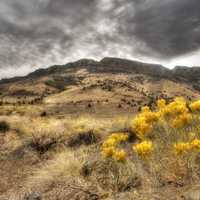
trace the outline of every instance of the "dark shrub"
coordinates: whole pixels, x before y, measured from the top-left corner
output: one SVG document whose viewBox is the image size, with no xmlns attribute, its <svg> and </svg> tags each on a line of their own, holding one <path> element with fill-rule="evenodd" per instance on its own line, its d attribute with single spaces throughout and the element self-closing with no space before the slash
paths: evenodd
<svg viewBox="0 0 200 200">
<path fill-rule="evenodd" d="M 41 155 L 45 153 L 51 149 L 55 146 L 57 142 L 55 138 L 39 138 L 33 137 L 33 140 L 29 143 L 31 144 L 29 144 L 32 149 L 33 149 Z"/>
<path fill-rule="evenodd" d="M 67 145 L 70 147 L 77 147 L 81 145 L 90 145 L 96 143 L 98 141 L 98 137 L 92 132 L 94 131 L 90 131 L 85 133 L 80 133 L 71 137 L 69 140 Z"/>
<path fill-rule="evenodd" d="M 118 108 L 122 108 L 122 105 L 120 104 L 118 104 Z"/>
<path fill-rule="evenodd" d="M 139 138 L 138 138 L 136 133 L 130 130 L 128 132 L 128 138 L 127 142 L 131 143 L 135 143 L 135 142 L 139 141 Z"/>
<path fill-rule="evenodd" d="M 89 108 L 93 107 L 91 106 L 93 105 L 89 103 L 87 106 Z"/>
<path fill-rule="evenodd" d="M 42 117 L 48 116 L 47 115 L 46 111 L 44 111 L 39 115 Z"/>
<path fill-rule="evenodd" d="M 0 131 L 1 133 L 5 133 L 5 132 L 9 131 L 10 128 L 8 123 L 4 121 L 0 121 Z"/>
</svg>

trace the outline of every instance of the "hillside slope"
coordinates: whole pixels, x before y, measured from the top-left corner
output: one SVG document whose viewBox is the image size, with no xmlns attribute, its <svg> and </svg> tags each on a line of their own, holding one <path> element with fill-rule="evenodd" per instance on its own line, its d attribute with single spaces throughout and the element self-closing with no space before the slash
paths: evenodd
<svg viewBox="0 0 200 200">
<path fill-rule="evenodd" d="M 139 107 L 146 104 L 150 105 L 156 98 L 163 97 L 169 100 L 176 96 L 183 96 L 187 99 L 196 99 L 200 97 L 200 67 L 194 67 L 190 68 L 184 67 L 175 67 L 172 71 L 160 65 L 143 63 L 139 62 L 115 58 L 104 58 L 99 62 L 87 59 L 83 59 L 73 63 L 69 63 L 62 66 L 53 66 L 46 69 L 40 69 L 24 77 L 19 77 L 8 79 L 0 80 L 1 97 L 1 104 L 38 104 L 43 103 L 47 106 L 53 107 L 62 104 L 66 107 L 65 112 L 72 113 L 75 111 L 84 111 L 88 108 L 95 108 L 95 112 L 104 111 L 116 110 L 120 112 L 125 111 L 137 111 Z M 51 110 L 54 112 L 56 108 Z"/>
</svg>

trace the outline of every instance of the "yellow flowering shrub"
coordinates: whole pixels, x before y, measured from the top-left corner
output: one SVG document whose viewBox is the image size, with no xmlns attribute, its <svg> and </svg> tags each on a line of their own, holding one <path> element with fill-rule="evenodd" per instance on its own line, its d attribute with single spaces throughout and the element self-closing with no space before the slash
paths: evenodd
<svg viewBox="0 0 200 200">
<path fill-rule="evenodd" d="M 103 146 L 104 147 L 106 148 L 107 147 L 113 146 L 114 147 L 119 143 L 127 140 L 128 139 L 128 135 L 123 133 L 114 133 L 108 137 L 108 139 L 104 141 Z"/>
<path fill-rule="evenodd" d="M 144 141 L 140 143 L 133 146 L 133 150 L 141 157 L 144 158 L 148 158 L 151 154 L 152 153 L 154 148 L 152 142 L 150 141 Z"/>
<path fill-rule="evenodd" d="M 126 156 L 126 152 L 123 150 L 121 150 L 117 149 L 117 147 L 121 142 L 125 142 L 128 138 L 128 135 L 124 133 L 114 133 L 108 137 L 107 140 L 105 140 L 102 146 L 102 154 L 105 158 L 109 158 L 110 157 L 117 161 L 125 161 Z"/>
<path fill-rule="evenodd" d="M 115 147 L 111 146 L 110 147 L 108 146 L 109 147 L 104 147 L 102 150 L 102 155 L 107 158 L 110 157 L 112 157 L 113 156 L 115 151 Z"/>
<path fill-rule="evenodd" d="M 117 141 L 118 142 L 126 141 L 128 139 L 128 135 L 123 133 L 113 133 L 109 138 Z"/>
<path fill-rule="evenodd" d="M 157 108 L 160 110 L 164 109 L 166 105 L 166 100 L 162 99 L 159 99 L 157 102 Z"/>
<path fill-rule="evenodd" d="M 132 129 L 136 132 L 138 136 L 142 138 L 144 135 L 152 130 L 152 125 L 146 122 L 146 121 L 145 117 L 141 116 L 139 116 L 135 118 L 132 124 Z"/>
<path fill-rule="evenodd" d="M 125 161 L 127 153 L 126 155 L 126 152 L 123 150 L 115 150 L 113 155 L 113 159 L 115 159 L 117 161 L 121 162 Z"/>
<path fill-rule="evenodd" d="M 178 116 L 174 119 L 171 121 L 171 126 L 175 128 L 180 128 L 190 123 L 192 119 L 192 115 L 189 113 L 183 113 L 183 114 Z"/>
<path fill-rule="evenodd" d="M 171 127 L 176 128 L 180 128 L 190 123 L 192 119 L 192 116 L 187 106 L 187 104 L 185 100 L 183 98 L 179 97 L 178 97 L 172 102 L 168 104 L 163 100 L 162 99 L 157 101 L 157 109 L 159 113 L 160 117 L 166 119 L 166 121 L 168 121 Z"/>
<path fill-rule="evenodd" d="M 184 99 L 185 98 L 180 97 L 176 97 L 174 101 L 167 105 L 168 109 L 169 110 L 171 115 L 184 114 L 182 113 L 188 112 L 188 110 L 186 102 Z"/>
<path fill-rule="evenodd" d="M 160 115 L 165 117 L 168 116 L 174 116 L 179 115 L 185 113 L 186 113 L 190 110 L 187 108 L 187 104 L 186 102 L 183 98 L 179 97 L 176 97 L 174 101 L 168 104 L 164 103 L 162 103 L 160 102 L 165 102 L 164 100 L 160 100 L 157 102 L 159 113 L 160 111 Z M 162 106 L 160 105 L 162 104 Z"/>
<path fill-rule="evenodd" d="M 189 105 L 189 106 L 192 111 L 200 111 L 200 100 L 193 102 Z"/>
<path fill-rule="evenodd" d="M 191 146 L 189 142 L 179 142 L 175 144 L 174 143 L 174 148 L 175 152 L 177 155 L 181 155 L 188 152 L 191 148 Z"/>
<path fill-rule="evenodd" d="M 110 138 L 108 138 L 103 144 L 103 148 L 110 147 L 115 147 L 117 144 L 117 140 Z"/>
<path fill-rule="evenodd" d="M 172 102 L 168 103 L 163 99 L 159 99 L 156 103 L 156 108 L 153 110 L 146 106 L 142 107 L 141 112 L 137 114 L 134 118 L 130 123 L 130 129 L 132 133 L 136 134 L 137 138 L 140 142 L 132 146 L 132 150 L 141 158 L 147 160 L 153 153 L 153 157 L 156 161 L 156 164 L 159 163 L 157 167 L 164 166 L 168 163 L 170 158 L 175 159 L 171 164 L 175 163 L 180 165 L 184 164 L 190 167 L 194 166 L 195 158 L 200 152 L 200 111 L 200 100 L 193 102 L 189 104 L 183 98 L 179 97 L 174 99 Z M 132 154 L 125 152 L 129 150 L 129 145 L 126 151 L 122 147 L 121 143 L 125 144 L 128 138 L 128 134 L 124 133 L 114 133 L 109 136 L 103 143 L 102 148 L 102 155 L 106 158 L 111 158 L 118 162 L 123 162 Z M 174 153 L 178 156 L 180 156 L 178 160 L 177 157 L 174 157 Z M 164 163 L 162 166 L 162 161 Z"/>
<path fill-rule="evenodd" d="M 196 150 L 200 151 L 200 139 L 195 139 L 191 141 L 191 148 L 195 149 Z"/>
<path fill-rule="evenodd" d="M 188 135 L 188 140 L 190 141 L 195 139 L 196 138 L 196 134 L 193 132 L 189 132 Z"/>
<path fill-rule="evenodd" d="M 151 111 L 149 107 L 147 106 L 143 106 L 145 107 L 142 107 L 141 111 L 144 113 L 145 112 L 150 112 Z"/>
<path fill-rule="evenodd" d="M 172 102 L 168 104 L 166 102 L 163 98 L 157 101 L 157 106 L 156 111 L 151 111 L 149 107 L 147 106 L 146 106 L 141 109 L 141 113 L 138 114 L 134 119 L 131 124 L 131 128 L 138 136 L 138 137 L 142 139 L 149 133 L 153 130 L 154 126 L 159 120 L 163 120 L 164 119 L 169 122 L 170 126 L 174 128 L 180 128 L 190 123 L 192 119 L 192 116 L 187 106 L 186 102 L 183 98 L 179 97 Z"/>
<path fill-rule="evenodd" d="M 153 128 L 153 124 L 159 120 L 159 116 L 157 112 L 152 112 L 149 107 L 146 106 L 142 108 L 142 112 L 136 116 L 131 125 L 132 130 L 136 132 L 138 136 L 138 137 L 143 138 L 145 134 L 149 133 L 152 129 Z"/>
<path fill-rule="evenodd" d="M 188 153 L 191 149 L 191 151 L 194 150 L 200 151 L 200 139 L 194 139 L 190 142 L 179 142 L 175 144 L 174 143 L 174 148 L 177 155 L 181 155 L 185 153 Z"/>
</svg>

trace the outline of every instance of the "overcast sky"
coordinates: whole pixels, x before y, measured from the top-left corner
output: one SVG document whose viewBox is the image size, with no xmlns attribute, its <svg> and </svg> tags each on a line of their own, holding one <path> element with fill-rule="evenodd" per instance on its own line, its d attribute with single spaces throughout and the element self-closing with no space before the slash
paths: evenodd
<svg viewBox="0 0 200 200">
<path fill-rule="evenodd" d="M 0 78 L 19 75 L 23 75 L 38 68 L 45 67 L 55 64 L 62 64 L 82 58 L 93 58 L 98 60 L 107 56 L 118 57 L 141 60 L 147 62 L 160 63 L 169 67 L 177 65 L 200 66 L 200 0 L 0 0 Z"/>
</svg>

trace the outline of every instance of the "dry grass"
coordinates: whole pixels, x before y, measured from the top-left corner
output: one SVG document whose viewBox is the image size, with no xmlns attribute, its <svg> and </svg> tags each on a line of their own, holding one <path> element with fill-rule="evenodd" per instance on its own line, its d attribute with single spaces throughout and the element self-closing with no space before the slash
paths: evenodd
<svg viewBox="0 0 200 200">
<path fill-rule="evenodd" d="M 96 181 L 91 177 L 88 179 L 81 174 L 82 168 L 87 163 L 91 163 L 95 160 L 102 160 L 99 151 L 98 144 L 94 144 L 90 146 L 86 147 L 83 145 L 76 149 L 66 148 L 67 141 L 73 136 L 84 133 L 87 133 L 91 131 L 97 136 L 101 136 L 102 139 L 106 137 L 109 133 L 120 129 L 124 129 L 124 124 L 126 124 L 127 118 L 123 116 L 119 117 L 106 119 L 100 118 L 95 118 L 88 115 L 81 116 L 77 118 L 66 117 L 61 119 L 57 119 L 54 117 L 42 117 L 24 116 L 16 114 L 9 116 L 5 115 L 0 117 L 0 119 L 8 122 L 10 126 L 10 130 L 2 137 L 3 141 L 3 145 L 1 147 L 1 156 L 0 165 L 7 164 L 3 161 L 9 157 L 11 159 L 10 163 L 17 161 L 19 165 L 23 163 L 23 167 L 29 171 L 19 172 L 17 166 L 13 170 L 17 170 L 23 189 L 19 189 L 17 184 L 14 188 L 7 188 L 7 192 L 4 192 L 5 195 L 15 194 L 16 200 L 21 194 L 31 193 L 32 191 L 45 192 L 45 188 L 51 188 L 55 183 L 58 188 L 59 183 L 73 185 L 75 184 L 78 188 L 86 188 L 87 191 Z M 56 145 L 54 145 L 59 147 L 54 149 L 52 152 L 48 149 L 44 152 L 44 156 L 42 158 L 29 144 L 37 141 L 37 145 L 44 145 L 48 143 L 49 139 L 56 141 Z M 14 177 L 9 177 L 6 184 L 9 187 L 11 180 L 15 181 Z M 97 186 L 98 190 L 103 191 L 103 187 Z M 100 165 L 104 165 L 104 161 L 100 161 Z M 105 176 L 99 174 L 99 177 Z M 31 169 L 27 166 L 32 166 Z"/>
<path fill-rule="evenodd" d="M 4 199 L 9 198 L 15 200 L 20 200 L 26 196 L 35 193 L 42 195 L 44 199 L 63 199 L 67 197 L 69 199 L 91 199 L 95 196 L 96 200 L 103 199 L 111 200 L 118 199 L 123 199 L 127 200 L 134 199 L 147 199 L 158 196 L 162 200 L 162 189 L 170 190 L 168 192 L 177 195 L 190 185 L 200 180 L 199 169 L 197 163 L 199 163 L 199 157 L 192 157 L 193 165 L 188 167 L 188 156 L 176 157 L 174 153 L 171 149 L 171 146 L 176 139 L 179 132 L 169 127 L 166 123 L 158 124 L 147 138 L 153 141 L 155 146 L 154 153 L 149 159 L 141 159 L 132 149 L 132 145 L 140 140 L 128 141 L 124 144 L 120 144 L 120 148 L 126 149 L 128 159 L 123 163 L 118 162 L 111 159 L 105 159 L 100 155 L 102 141 L 106 139 L 111 133 L 120 132 L 128 133 L 133 117 L 123 115 L 107 118 L 94 117 L 86 114 L 76 118 L 69 116 L 58 118 L 54 116 L 36 117 L 16 114 L 9 116 L 4 115 L 0 117 L 0 121 L 5 121 L 9 124 L 10 128 L 6 133 L 0 136 L 1 146 L 0 166 L 4 174 L 3 179 L 5 183 L 5 187 L 2 191 L 0 198 Z M 87 134 L 91 133 L 99 139 L 89 144 L 82 142 L 74 148 L 71 148 L 68 143 L 71 138 L 75 138 L 81 134 Z M 197 133 L 198 127 L 193 125 L 191 130 Z M 164 193 L 164 199 L 168 199 L 169 195 Z M 11 184 L 11 181 L 15 181 L 16 185 Z M 17 174 L 16 178 L 13 174 Z"/>
<path fill-rule="evenodd" d="M 80 152 L 73 152 L 69 150 L 61 153 L 55 154 L 53 159 L 48 161 L 38 169 L 36 169 L 30 177 L 28 177 L 26 184 L 25 184 L 28 189 L 35 191 L 41 190 L 45 191 L 46 190 L 44 189 L 49 187 L 53 184 L 55 184 L 59 182 L 66 181 L 68 182 L 70 179 L 75 180 L 79 182 L 81 168 L 84 162 L 84 152 L 78 151 Z"/>
</svg>

